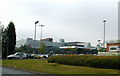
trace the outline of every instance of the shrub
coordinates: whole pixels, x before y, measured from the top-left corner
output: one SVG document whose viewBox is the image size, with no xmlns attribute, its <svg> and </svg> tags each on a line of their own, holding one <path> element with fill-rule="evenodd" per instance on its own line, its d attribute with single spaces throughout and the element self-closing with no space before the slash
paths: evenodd
<svg viewBox="0 0 120 76">
<path fill-rule="evenodd" d="M 116 69 L 120 69 L 120 63 L 117 61 L 119 61 L 118 58 L 119 60 L 118 56 L 101 56 L 87 55 L 64 55 L 60 56 L 55 56 L 48 58 L 48 62 L 56 63 L 68 65 L 81 66 L 86 66 L 98 68 L 103 68 Z"/>
</svg>

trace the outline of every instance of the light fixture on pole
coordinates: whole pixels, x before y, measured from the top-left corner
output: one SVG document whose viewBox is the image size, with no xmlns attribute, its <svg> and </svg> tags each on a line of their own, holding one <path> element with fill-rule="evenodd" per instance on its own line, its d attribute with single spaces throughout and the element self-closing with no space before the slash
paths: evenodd
<svg viewBox="0 0 120 76">
<path fill-rule="evenodd" d="M 42 27 L 46 26 L 44 25 L 38 25 L 41 26 L 41 36 L 40 40 L 42 40 Z"/>
<path fill-rule="evenodd" d="M 9 37 L 5 38 L 7 39 L 7 47 L 6 56 L 8 56 L 8 52 L 9 46 Z"/>
<path fill-rule="evenodd" d="M 104 21 L 104 43 L 103 41 L 104 47 L 103 45 L 104 49 L 105 52 L 105 24 L 106 20 L 104 19 L 103 23 Z"/>
<path fill-rule="evenodd" d="M 36 21 L 35 24 L 35 29 L 34 40 L 34 52 L 33 50 L 34 56 L 34 60 L 35 58 L 35 47 L 36 35 L 36 26 L 39 21 Z"/>
</svg>

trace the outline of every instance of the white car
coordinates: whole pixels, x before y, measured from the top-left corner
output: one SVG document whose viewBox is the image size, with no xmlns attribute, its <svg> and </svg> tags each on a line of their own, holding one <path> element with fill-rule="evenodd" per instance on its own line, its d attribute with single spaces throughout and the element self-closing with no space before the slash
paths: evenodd
<svg viewBox="0 0 120 76">
<path fill-rule="evenodd" d="M 21 58 L 26 59 L 27 58 L 27 54 L 26 53 L 18 52 L 14 53 L 16 54 L 9 55 L 8 54 L 7 59 L 21 59 L 19 58 L 23 59 Z"/>
<path fill-rule="evenodd" d="M 49 57 L 48 54 L 39 54 L 35 57 L 38 59 L 44 58 L 45 59 Z"/>
<path fill-rule="evenodd" d="M 45 59 L 48 58 L 48 54 L 45 54 L 41 55 L 41 57 Z"/>
</svg>

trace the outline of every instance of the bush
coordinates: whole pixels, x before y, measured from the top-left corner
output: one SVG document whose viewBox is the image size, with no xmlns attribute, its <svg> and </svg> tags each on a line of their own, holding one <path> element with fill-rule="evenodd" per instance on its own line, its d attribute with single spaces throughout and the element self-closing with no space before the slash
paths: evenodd
<svg viewBox="0 0 120 76">
<path fill-rule="evenodd" d="M 118 56 L 100 56 L 86 55 L 64 55 L 60 56 L 55 56 L 48 58 L 48 62 L 55 63 L 63 64 L 67 65 L 82 66 L 86 66 L 98 68 L 103 68 L 116 69 L 120 69 L 120 63 L 118 61 L 119 57 L 118 59 Z"/>
</svg>

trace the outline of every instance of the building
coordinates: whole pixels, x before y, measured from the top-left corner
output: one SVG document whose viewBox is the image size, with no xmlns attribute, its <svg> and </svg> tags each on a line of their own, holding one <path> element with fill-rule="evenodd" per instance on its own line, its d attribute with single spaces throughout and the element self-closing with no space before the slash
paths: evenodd
<svg viewBox="0 0 120 76">
<path fill-rule="evenodd" d="M 106 43 L 107 45 L 107 52 L 111 52 L 120 53 L 120 42 L 118 41 L 111 41 Z"/>
<path fill-rule="evenodd" d="M 97 51 L 96 48 L 91 46 L 91 44 L 87 42 L 68 42 L 64 43 L 64 46 L 60 47 L 60 49 L 67 52 L 67 53 L 76 54 L 97 54 L 98 53 L 98 49 Z"/>
<path fill-rule="evenodd" d="M 62 44 L 58 42 L 54 42 L 52 41 L 53 39 L 52 38 L 48 38 L 40 40 L 35 40 L 35 47 L 34 44 L 34 40 L 32 38 L 28 38 L 26 39 L 18 40 L 16 43 L 16 47 L 18 48 L 22 46 L 20 45 L 25 45 L 30 47 L 33 48 L 40 48 L 42 46 L 40 45 L 42 42 L 42 40 L 44 44 L 48 47 L 58 47 L 62 46 Z"/>
<path fill-rule="evenodd" d="M 48 52 L 49 51 L 54 51 L 55 53 L 62 52 L 60 53 L 65 53 L 66 49 L 72 48 L 72 49 L 76 48 L 75 49 L 77 48 L 77 50 L 80 50 L 80 54 L 83 50 L 83 53 L 87 50 L 93 49 L 90 43 L 84 42 L 65 42 L 64 39 L 60 39 L 60 41 L 58 42 L 53 42 L 53 39 L 52 38 L 48 38 L 40 40 L 36 40 L 34 41 L 32 38 L 29 38 L 25 39 L 19 40 L 16 42 L 16 46 L 17 48 L 21 47 L 22 44 L 23 46 L 26 45 L 28 47 L 32 48 L 36 48 L 38 51 L 41 46 L 42 41 L 46 46 L 46 50 L 44 50 Z M 35 42 L 35 46 L 34 47 L 34 42 Z"/>
<path fill-rule="evenodd" d="M 46 38 L 47 41 L 53 42 L 53 38 Z"/>
<path fill-rule="evenodd" d="M 72 46 L 71 48 L 74 47 L 79 48 L 83 48 L 90 49 L 91 48 L 91 44 L 86 42 L 68 42 L 64 43 L 63 47 L 60 48 L 67 47 L 65 48 Z"/>
<path fill-rule="evenodd" d="M 46 51 L 45 49 L 46 52 L 52 51 L 56 52 L 60 49 L 58 48 L 64 44 L 65 43 L 55 42 L 51 41 L 54 40 L 52 38 L 48 38 L 40 40 L 35 40 L 35 41 L 31 38 L 27 38 L 27 39 L 18 40 L 16 43 L 16 48 L 20 48 L 23 44 L 23 46 L 26 45 L 26 47 L 29 47 L 28 50 L 25 51 L 31 51 L 29 49 L 33 50 L 31 49 L 36 48 L 36 52 L 39 52 L 39 49 L 41 46 L 42 41 L 46 47 L 45 46 Z M 34 47 L 34 42 L 35 42 L 35 46 Z"/>
</svg>

